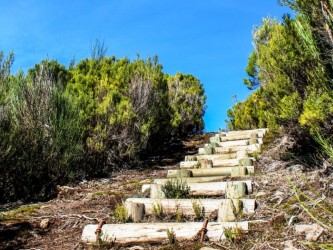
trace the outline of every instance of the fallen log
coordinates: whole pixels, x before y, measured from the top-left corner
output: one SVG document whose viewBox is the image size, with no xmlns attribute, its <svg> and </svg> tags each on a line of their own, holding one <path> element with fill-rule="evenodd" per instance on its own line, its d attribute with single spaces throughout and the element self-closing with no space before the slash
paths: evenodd
<svg viewBox="0 0 333 250">
<path fill-rule="evenodd" d="M 168 244 L 168 239 L 167 232 L 173 232 L 177 241 L 179 242 L 195 238 L 202 227 L 203 222 L 188 222 L 186 223 L 137 223 L 115 224 L 107 224 L 102 227 L 101 240 L 106 243 L 121 244 L 155 243 L 162 244 Z M 248 222 L 209 222 L 207 226 L 207 234 L 206 234 L 211 242 L 218 242 L 226 238 L 224 232 L 225 229 L 238 228 L 247 231 L 249 230 Z M 83 230 L 81 241 L 84 243 L 97 243 L 95 232 L 97 228 L 97 225 L 86 225 Z"/>
<path fill-rule="evenodd" d="M 186 171 L 190 171 L 192 176 L 194 177 L 198 177 L 219 176 L 243 176 L 249 174 L 253 174 L 254 172 L 254 166 L 246 166 L 244 167 L 223 167 L 219 168 L 201 169 L 194 169 L 188 170 Z M 167 174 L 167 178 L 173 178 L 186 177 L 184 176 L 180 176 L 180 172 L 184 170 L 168 170 Z"/>
<path fill-rule="evenodd" d="M 133 208 L 132 203 L 139 203 L 144 204 L 144 214 L 149 215 L 154 215 L 157 207 L 161 208 L 163 214 L 174 215 L 180 211 L 187 216 L 195 216 L 196 213 L 193 206 L 200 206 L 203 212 L 205 217 L 218 210 L 223 200 L 229 200 L 227 199 L 161 199 L 139 198 L 128 198 L 125 202 L 125 206 L 128 211 Z M 234 200 L 241 200 L 241 211 L 246 214 L 250 214 L 254 213 L 255 207 L 255 199 L 231 199 Z M 128 216 L 132 216 L 130 213 Z M 221 210 L 221 215 L 223 212 Z"/>
<path fill-rule="evenodd" d="M 238 185 L 238 183 L 243 183 L 247 186 L 246 187 L 245 193 L 251 193 L 252 191 L 252 181 L 249 180 L 245 181 L 241 181 L 219 182 L 197 183 L 188 183 L 183 179 L 178 179 L 182 182 L 187 184 L 186 185 L 190 188 L 190 195 L 193 196 L 221 196 L 226 194 L 227 188 L 228 187 L 230 188 Z M 142 187 L 142 192 L 143 194 L 146 190 L 151 189 L 152 191 L 152 187 L 155 187 L 154 184 L 148 184 L 144 184 Z M 166 179 L 166 181 L 162 184 L 155 184 L 159 186 L 159 188 L 167 181 L 171 181 Z M 236 198 L 236 197 L 232 196 L 228 196 L 228 198 Z M 237 197 L 237 198 L 241 198 L 242 197 Z M 151 198 L 155 198 L 153 197 L 151 196 Z"/>
</svg>

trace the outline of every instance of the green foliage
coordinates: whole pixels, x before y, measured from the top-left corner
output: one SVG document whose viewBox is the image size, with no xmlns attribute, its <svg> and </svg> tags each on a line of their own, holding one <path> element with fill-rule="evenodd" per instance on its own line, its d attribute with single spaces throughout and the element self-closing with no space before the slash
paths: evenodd
<svg viewBox="0 0 333 250">
<path fill-rule="evenodd" d="M 1 123 L 3 129 L 0 134 L 2 143 L 0 149 L 0 169 L 3 174 L 0 178 L 0 186 L 3 191 L 0 196 L 0 200 L 11 200 L 21 197 L 27 199 L 37 199 L 49 197 L 55 195 L 55 183 L 62 183 L 74 178 L 78 171 L 74 169 L 75 163 L 79 161 L 83 153 L 83 146 L 81 142 L 81 124 L 77 111 L 73 105 L 71 97 L 62 94 L 65 77 L 59 77 L 67 73 L 59 73 L 63 68 L 55 62 L 44 61 L 38 65 L 25 77 L 22 72 L 10 78 L 10 87 L 7 93 L 6 104 L 6 113 L 7 121 Z"/>
<path fill-rule="evenodd" d="M 203 117 L 205 110 L 205 105 L 206 97 L 204 94 L 204 90 L 203 86 L 199 80 L 191 75 L 178 73 L 174 76 L 168 76 L 167 78 L 169 93 L 169 105 L 171 109 L 171 125 L 174 131 L 178 133 L 196 132 L 202 130 L 204 127 Z"/>
<path fill-rule="evenodd" d="M 115 208 L 115 209 L 112 215 L 116 218 L 120 220 L 121 222 L 126 223 L 128 220 L 128 212 L 126 208 L 123 204 L 118 204 Z"/>
<path fill-rule="evenodd" d="M 173 229 L 167 229 L 167 236 L 168 242 L 171 246 L 172 245 L 176 243 L 176 235 Z"/>
<path fill-rule="evenodd" d="M 152 208 L 153 210 L 153 214 L 156 219 L 161 219 L 163 216 L 163 208 L 161 203 L 156 203 L 158 204 L 153 204 Z"/>
<path fill-rule="evenodd" d="M 246 233 L 242 228 L 235 226 L 237 227 L 231 228 L 223 228 L 223 231 L 225 236 L 228 241 L 233 242 L 239 242 L 245 238 L 246 237 Z"/>
<path fill-rule="evenodd" d="M 4 174 L 0 175 L 0 202 L 14 200 L 18 198 L 33 199 L 49 198 L 56 194 L 56 185 L 76 180 L 85 176 L 93 177 L 109 174 L 113 169 L 132 166 L 143 158 L 162 150 L 164 145 L 161 141 L 167 141 L 175 135 L 182 135 L 203 129 L 203 118 L 205 106 L 205 99 L 203 87 L 199 80 L 192 76 L 179 73 L 175 77 L 164 74 L 156 56 L 145 60 L 138 57 L 134 62 L 126 58 L 105 57 L 106 51 L 103 43 L 97 40 L 92 47 L 92 58 L 84 59 L 75 64 L 72 60 L 69 70 L 54 60 L 44 60 L 28 70 L 27 76 L 21 71 L 15 76 L 9 74 L 14 57 L 12 53 L 6 58 L 1 51 L 0 56 L 0 171 Z"/>
<path fill-rule="evenodd" d="M 192 207 L 195 215 L 195 219 L 198 220 L 202 220 L 200 219 L 204 218 L 204 210 L 201 204 L 199 203 L 201 202 L 196 201 L 192 201 Z"/>
<path fill-rule="evenodd" d="M 172 199 L 189 198 L 190 196 L 190 187 L 184 182 L 180 179 L 170 179 L 163 185 L 161 187 L 162 192 L 164 193 L 166 198 Z"/>
<path fill-rule="evenodd" d="M 320 146 L 322 150 L 323 154 L 331 160 L 333 159 L 333 144 L 332 137 L 328 138 L 325 138 L 317 131 L 314 136 L 315 139 Z"/>
<path fill-rule="evenodd" d="M 16 209 L 5 212 L 1 212 L 0 215 L 0 221 L 11 220 L 19 220 L 28 219 L 28 217 L 33 215 L 37 212 L 35 211 L 40 208 L 40 205 L 24 205 L 26 206 L 22 206 Z"/>
<path fill-rule="evenodd" d="M 331 133 L 332 129 L 331 121 L 333 116 L 332 102 L 333 98 L 333 77 L 332 56 L 333 7 L 330 1 L 322 1 L 288 0 L 279 2 L 289 6 L 296 11 L 294 19 L 286 15 L 281 22 L 268 18 L 263 19 L 262 24 L 254 29 L 253 38 L 255 48 L 249 58 L 246 70 L 248 78 L 243 81 L 250 89 L 256 89 L 245 101 L 237 103 L 228 112 L 229 119 L 228 126 L 232 129 L 251 129 L 261 127 L 267 127 L 274 132 L 282 126 L 293 128 L 305 127 L 308 134 L 314 134 L 316 130 L 325 133 Z"/>
</svg>

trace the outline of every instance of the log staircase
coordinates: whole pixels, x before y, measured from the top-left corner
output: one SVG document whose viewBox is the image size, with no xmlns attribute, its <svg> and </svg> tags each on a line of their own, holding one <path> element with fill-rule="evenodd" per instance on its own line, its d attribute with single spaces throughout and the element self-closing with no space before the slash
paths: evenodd
<svg viewBox="0 0 333 250">
<path fill-rule="evenodd" d="M 177 241 L 190 240 L 200 235 L 199 240 L 205 237 L 211 241 L 220 241 L 226 238 L 225 231 L 237 228 L 246 232 L 249 228 L 250 221 L 235 221 L 240 213 L 245 214 L 255 214 L 256 200 L 247 198 L 253 191 L 252 183 L 250 177 L 255 171 L 256 159 L 261 149 L 262 141 L 268 129 L 256 129 L 258 130 L 235 131 L 223 132 L 210 138 L 210 142 L 199 149 L 198 154 L 185 156 L 185 160 L 180 163 L 180 168 L 176 170 L 169 170 L 165 179 L 156 179 L 151 183 L 142 185 L 142 193 L 150 193 L 150 198 L 130 198 L 126 200 L 125 205 L 129 219 L 133 223 L 113 224 L 86 225 L 82 234 L 81 241 L 89 245 L 100 241 L 121 244 L 154 243 L 166 243 L 171 231 Z M 167 222 L 141 223 L 146 216 L 152 216 L 158 207 L 166 215 L 175 214 L 181 211 L 182 215 L 189 217 L 196 215 L 198 207 L 203 214 L 204 222 Z M 190 195 L 190 199 L 166 199 L 161 187 L 171 180 L 186 183 Z"/>
</svg>

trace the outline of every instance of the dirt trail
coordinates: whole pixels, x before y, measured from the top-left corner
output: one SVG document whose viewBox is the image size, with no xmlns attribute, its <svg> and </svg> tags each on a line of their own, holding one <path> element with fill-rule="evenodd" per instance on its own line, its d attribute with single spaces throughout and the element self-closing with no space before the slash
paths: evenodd
<svg viewBox="0 0 333 250">
<path fill-rule="evenodd" d="M 179 157 L 194 151 L 206 140 L 212 135 L 208 135 L 191 141 L 184 142 L 184 151 L 179 155 L 168 158 L 164 163 L 146 168 L 125 171 L 116 174 L 109 179 L 105 179 L 83 182 L 74 187 L 61 187 L 57 198 L 50 201 L 35 204 L 35 209 L 31 209 L 28 216 L 26 211 L 22 214 L 15 214 L 16 219 L 21 217 L 18 221 L 10 220 L 0 221 L 0 249 L 84 249 L 80 242 L 83 227 L 88 224 L 97 223 L 97 219 L 106 218 L 108 223 L 116 221 L 111 215 L 116 205 L 120 203 L 128 197 L 140 197 L 140 187 L 149 179 L 164 178 L 168 169 L 174 169 L 178 168 Z M 316 244 L 327 242 L 333 242 L 333 236 L 332 231 L 325 229 L 319 229 L 319 233 L 309 240 L 309 233 L 296 231 L 296 226 L 306 224 L 315 225 L 313 219 L 305 212 L 301 202 L 295 198 L 295 190 L 286 179 L 290 179 L 292 184 L 296 186 L 306 194 L 316 200 L 317 204 L 332 204 L 333 190 L 333 177 L 331 173 L 331 167 L 324 169 L 320 163 L 316 168 L 311 168 L 296 161 L 286 161 L 276 160 L 275 153 L 280 148 L 279 139 L 265 144 L 265 150 L 259 157 L 255 175 L 251 177 L 255 192 L 249 197 L 256 199 L 257 205 L 256 213 L 250 219 L 261 219 L 269 222 L 255 228 L 251 228 L 247 234 L 231 241 L 209 245 L 217 249 L 283 249 L 287 250 L 308 249 L 319 249 Z M 162 249 L 199 249 L 203 245 L 198 245 L 191 242 L 186 242 L 175 246 L 164 246 Z M 304 203 L 316 211 L 317 206 L 305 199 Z M 319 211 L 320 215 L 332 222 L 332 215 L 326 214 Z M 157 246 L 144 246 L 136 249 L 161 249 Z M 303 242 L 310 242 L 311 247 Z"/>
</svg>

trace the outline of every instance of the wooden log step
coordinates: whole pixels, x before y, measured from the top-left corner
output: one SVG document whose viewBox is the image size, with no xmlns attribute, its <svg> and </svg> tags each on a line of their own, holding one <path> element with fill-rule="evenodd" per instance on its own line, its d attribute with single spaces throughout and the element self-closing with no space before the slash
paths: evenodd
<svg viewBox="0 0 333 250">
<path fill-rule="evenodd" d="M 200 168 L 200 163 L 197 161 L 184 161 L 180 162 L 180 168 L 185 169 L 195 169 Z"/>
<path fill-rule="evenodd" d="M 239 181 L 223 182 L 219 182 L 197 183 L 187 183 L 186 180 L 180 179 L 179 180 L 180 182 L 185 183 L 190 189 L 190 195 L 193 196 L 221 196 L 226 194 L 227 187 L 229 187 L 238 186 L 236 185 L 243 182 L 246 187 L 246 189 L 244 193 L 252 193 L 252 181 L 249 180 L 245 181 Z M 154 185 L 150 184 L 144 184 L 142 187 L 142 193 L 149 189 Z M 160 187 L 164 184 L 154 184 Z M 165 185 L 166 181 L 173 181 L 171 180 L 166 179 L 164 183 Z M 230 196 L 227 198 L 234 198 L 236 197 L 230 197 Z M 241 198 L 242 197 L 238 197 L 236 198 Z"/>
<path fill-rule="evenodd" d="M 195 160 L 199 161 L 201 160 L 208 159 L 206 160 L 221 159 L 236 159 L 237 157 L 237 153 L 227 153 L 225 154 L 218 154 L 204 155 L 206 154 L 199 155 L 195 155 Z M 243 158 L 245 158 L 244 156 Z"/>
<path fill-rule="evenodd" d="M 115 224 L 107 224 L 102 227 L 101 238 L 102 241 L 117 244 L 138 244 L 142 243 L 149 244 L 149 243 L 168 244 L 168 239 L 167 232 L 174 232 L 176 240 L 179 242 L 193 239 L 201 229 L 203 224 L 202 222 L 188 222 L 184 223 L 137 223 Z M 210 242 L 218 242 L 226 238 L 223 230 L 227 229 L 238 228 L 248 232 L 250 223 L 246 222 L 209 222 L 207 226 L 207 235 Z M 85 226 L 80 240 L 84 243 L 96 243 L 96 236 L 95 232 L 98 226 L 91 224 Z"/>
<path fill-rule="evenodd" d="M 240 135 L 249 135 L 249 136 L 254 133 L 257 133 L 257 136 L 260 138 L 264 137 L 265 135 L 268 131 L 268 129 L 257 129 L 253 130 L 249 130 L 235 131 L 222 132 L 221 135 L 221 137 L 227 136 Z"/>
<path fill-rule="evenodd" d="M 249 155 L 255 153 L 253 152 L 257 152 L 261 150 L 261 144 L 250 144 L 252 145 L 240 146 L 235 146 L 224 148 L 226 147 L 215 147 L 214 150 L 214 154 L 224 154 L 233 153 L 242 150 L 246 150 Z M 199 150 L 200 151 L 200 147 Z M 198 153 L 200 154 L 200 152 Z M 203 152 L 202 154 L 204 154 Z"/>
<path fill-rule="evenodd" d="M 218 181 L 222 181 L 229 178 L 228 176 L 212 176 L 208 177 L 195 177 L 181 178 L 181 180 L 187 183 L 204 183 Z M 166 181 L 170 180 L 170 178 L 168 179 L 154 179 L 153 183 L 156 184 L 161 184 L 161 185 L 165 184 Z"/>
<path fill-rule="evenodd" d="M 248 174 L 253 174 L 254 172 L 254 166 L 246 166 L 242 167 L 226 167 L 220 168 L 200 169 L 195 169 L 187 170 L 187 172 L 190 172 L 188 177 L 192 176 L 193 177 L 198 177 L 219 176 L 244 176 Z M 187 177 L 185 176 L 181 176 L 181 174 L 180 173 L 185 170 L 168 170 L 167 174 L 167 178 L 174 178 Z"/>
<path fill-rule="evenodd" d="M 249 140 L 236 140 L 234 141 L 230 141 L 220 142 L 216 143 L 218 147 L 222 147 L 226 148 L 227 147 L 242 146 L 246 146 L 250 145 L 250 144 Z"/>
<path fill-rule="evenodd" d="M 133 209 L 132 203 L 139 203 L 144 204 L 144 214 L 149 215 L 153 215 L 157 207 L 161 208 L 163 214 L 171 215 L 175 214 L 180 210 L 184 215 L 191 216 L 195 216 L 194 206 L 196 205 L 201 207 L 202 211 L 204 211 L 204 216 L 209 216 L 213 212 L 218 210 L 223 201 L 229 199 L 162 199 L 140 198 L 128 198 L 125 202 L 125 206 L 128 212 L 132 207 Z M 246 214 L 251 214 L 255 212 L 256 203 L 254 199 L 232 199 L 241 201 L 241 211 Z M 131 214 L 128 215 L 131 216 Z"/>
<path fill-rule="evenodd" d="M 220 139 L 221 142 L 231 141 L 244 140 L 248 140 L 254 136 L 252 135 L 255 135 L 257 139 L 258 135 L 257 133 L 251 134 L 240 134 L 230 135 L 226 134 L 225 136 L 221 136 Z"/>
<path fill-rule="evenodd" d="M 180 168 L 183 169 L 191 169 L 206 168 L 210 168 L 215 167 L 213 168 L 224 167 L 245 166 L 253 166 L 255 161 L 255 159 L 254 158 L 236 159 L 222 159 L 217 158 L 210 160 L 204 159 L 206 160 L 194 161 L 184 161 L 180 162 Z"/>
</svg>

